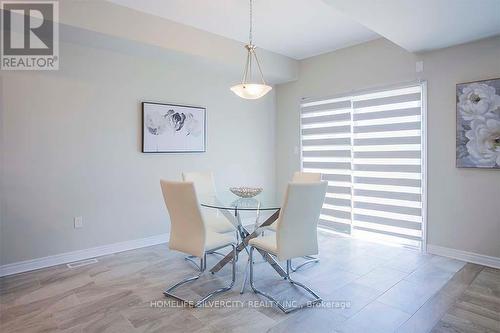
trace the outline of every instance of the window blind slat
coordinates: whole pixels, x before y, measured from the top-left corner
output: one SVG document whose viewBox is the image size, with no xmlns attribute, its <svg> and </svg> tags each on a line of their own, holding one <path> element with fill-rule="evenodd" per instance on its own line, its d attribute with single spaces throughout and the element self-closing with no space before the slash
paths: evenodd
<svg viewBox="0 0 500 333">
<path fill-rule="evenodd" d="M 414 158 L 421 159 L 421 152 L 417 150 L 405 151 L 386 151 L 383 147 L 378 147 L 378 151 L 359 152 L 353 151 L 353 158 Z"/>
<path fill-rule="evenodd" d="M 356 189 L 353 191 L 353 195 L 358 196 L 370 197 L 379 198 L 392 199 L 412 201 L 419 202 L 421 201 L 421 195 L 412 193 L 405 193 L 389 191 L 377 191 L 360 189 Z"/>
<path fill-rule="evenodd" d="M 316 168 L 337 169 L 345 169 L 350 170 L 351 168 L 351 164 L 349 163 L 345 163 L 325 162 L 303 162 L 303 166 L 306 168 Z"/>
<path fill-rule="evenodd" d="M 353 169 L 355 170 L 364 171 L 370 171 L 393 172 L 401 172 L 416 173 L 420 173 L 422 168 L 418 165 L 384 165 L 362 164 L 355 164 Z"/>
<path fill-rule="evenodd" d="M 351 129 L 350 130 L 350 126 L 333 126 L 331 127 L 310 128 L 308 128 L 302 129 L 302 135 L 313 134 L 336 133 L 349 133 Z"/>
<path fill-rule="evenodd" d="M 413 101 L 420 101 L 421 97 L 420 91 L 416 93 L 400 95 L 398 95 L 387 97 L 370 99 L 358 101 L 353 101 L 353 108 L 361 108 L 370 106 L 383 105 L 398 103 Z"/>
<path fill-rule="evenodd" d="M 342 121 L 350 120 L 351 116 L 349 112 L 346 112 L 338 110 L 336 111 L 325 111 L 302 114 L 301 118 L 302 124 L 312 124 L 321 122 Z"/>
<path fill-rule="evenodd" d="M 395 131 L 418 130 L 420 129 L 420 122 L 411 122 L 407 123 L 400 123 L 380 125 L 357 126 L 354 127 L 354 133 L 363 133 L 378 132 Z"/>
<path fill-rule="evenodd" d="M 321 176 L 323 180 L 332 181 L 351 181 L 351 176 L 349 175 L 332 175 L 326 174 Z"/>
<path fill-rule="evenodd" d="M 408 237 L 412 239 L 418 239 L 421 235 L 421 231 L 394 226 L 390 226 L 378 224 L 371 223 L 355 220 L 353 220 L 353 228 L 358 229 L 371 230 L 372 232 L 383 233 L 388 233 L 392 235 L 398 235 L 399 237 L 403 237 L 407 238 Z"/>
<path fill-rule="evenodd" d="M 325 197 L 325 204 L 340 206 L 351 207 L 351 200 L 347 199 L 331 198 L 327 197 L 326 199 Z"/>
<path fill-rule="evenodd" d="M 351 188 L 334 186 L 328 186 L 327 188 L 327 192 L 329 193 L 340 194 L 351 194 Z"/>
<path fill-rule="evenodd" d="M 421 181 L 417 179 L 409 179 L 387 178 L 365 177 L 354 177 L 354 182 L 357 184 L 369 184 L 386 185 L 407 186 L 411 186 L 420 188 L 421 186 Z"/>
<path fill-rule="evenodd" d="M 322 151 L 304 151 L 302 155 L 304 157 L 350 157 L 351 155 L 351 151 L 349 150 L 326 150 Z"/>
<path fill-rule="evenodd" d="M 421 107 L 420 101 L 408 101 L 410 102 L 405 102 L 389 104 L 381 105 L 371 106 L 360 108 L 354 108 L 353 110 L 354 114 L 366 113 L 381 112 L 387 111 L 407 109 L 412 108 Z"/>
<path fill-rule="evenodd" d="M 337 217 L 337 218 L 346 219 L 351 219 L 351 212 L 342 211 L 338 210 L 328 209 L 329 208 L 324 208 L 321 210 L 321 214 L 328 216 Z"/>
<path fill-rule="evenodd" d="M 327 146 L 336 145 L 349 145 L 351 140 L 349 139 L 351 138 L 330 138 L 328 139 L 320 139 L 316 140 L 302 141 L 303 148 L 304 147 L 310 146 L 314 146 L 329 145 Z"/>
<path fill-rule="evenodd" d="M 323 207 L 323 209 L 329 209 L 329 210 L 345 212 L 351 213 L 351 208 L 350 204 L 348 205 L 334 205 L 326 203 L 325 203 Z"/>
<path fill-rule="evenodd" d="M 387 145 L 410 144 L 420 144 L 421 140 L 420 136 L 413 136 L 411 137 L 404 137 L 382 138 L 371 138 L 363 139 L 361 138 L 353 140 L 353 149 L 357 146 L 365 146 L 376 145 L 374 146 L 380 145 L 382 146 Z"/>
<path fill-rule="evenodd" d="M 350 234 L 351 232 L 351 224 L 349 219 L 347 223 L 340 223 L 335 221 L 329 220 L 324 219 L 320 217 L 318 224 L 324 228 L 336 231 L 341 233 Z"/>
<path fill-rule="evenodd" d="M 354 183 L 352 187 L 356 190 L 361 189 L 365 190 L 382 191 L 390 191 L 396 193 L 407 193 L 420 194 L 421 189 L 418 187 L 404 186 L 400 186 L 381 184 L 372 184 Z"/>
<path fill-rule="evenodd" d="M 388 118 L 397 117 L 410 116 L 421 115 L 421 107 L 414 107 L 416 108 L 401 109 L 397 110 L 368 113 L 353 114 L 353 120 L 358 121 L 374 119 Z"/>
<path fill-rule="evenodd" d="M 333 110 L 350 108 L 351 104 L 349 100 L 345 100 L 347 101 L 341 101 L 330 103 L 321 104 L 313 105 L 309 105 L 312 103 L 306 104 L 302 104 L 302 112 L 305 113 L 314 112 L 324 110 Z"/>
<path fill-rule="evenodd" d="M 352 227 L 359 230 L 368 231 L 374 233 L 378 233 L 386 235 L 395 236 L 400 238 L 404 238 L 414 240 L 420 241 L 421 240 L 421 236 L 414 236 L 406 235 L 398 233 L 385 231 L 373 228 L 369 228 L 358 226 L 354 226 Z"/>
<path fill-rule="evenodd" d="M 421 179 L 421 174 L 419 173 L 403 172 L 395 172 L 373 171 L 362 171 L 356 170 L 358 171 L 352 171 L 352 175 L 358 177 L 364 177 L 383 178 L 406 179 L 417 179 L 417 180 Z"/>
<path fill-rule="evenodd" d="M 375 216 L 359 214 L 354 214 L 353 218 L 357 220 L 377 224 L 381 224 L 391 226 L 397 226 L 404 227 L 410 229 L 421 230 L 421 223 L 388 218 L 384 218 Z"/>
<path fill-rule="evenodd" d="M 354 206 L 355 208 L 368 209 L 383 211 L 402 214 L 421 216 L 421 209 L 419 208 L 405 207 L 400 206 L 386 205 L 375 203 L 371 203 L 359 202 L 355 201 Z"/>
<path fill-rule="evenodd" d="M 392 199 L 376 197 L 371 197 L 355 195 L 352 199 L 359 203 L 362 202 L 384 204 L 396 206 L 410 207 L 417 208 L 422 208 L 422 203 L 419 201 L 412 201 L 396 199 Z"/>
<path fill-rule="evenodd" d="M 334 222 L 340 224 L 351 225 L 351 219 L 344 219 L 336 217 L 323 214 L 320 214 L 320 222 L 321 220 L 323 221 Z"/>
</svg>

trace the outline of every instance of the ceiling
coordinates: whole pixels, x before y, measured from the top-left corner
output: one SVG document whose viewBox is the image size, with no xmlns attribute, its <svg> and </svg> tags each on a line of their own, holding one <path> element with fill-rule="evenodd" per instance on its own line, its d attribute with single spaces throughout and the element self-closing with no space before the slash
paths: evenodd
<svg viewBox="0 0 500 333">
<path fill-rule="evenodd" d="M 323 0 L 328 4 L 382 36 L 411 52 L 418 52 L 442 48 L 472 41 L 500 34 L 500 0 L 385 0 L 381 1 L 367 0 Z"/>
<path fill-rule="evenodd" d="M 321 0 L 254 0 L 254 42 L 258 47 L 297 59 L 301 59 L 379 38 L 377 34 L 346 16 Z M 114 3 L 126 6 L 140 11 L 159 16 L 244 43 L 248 43 L 249 17 L 249 0 L 108 0 Z"/>
<path fill-rule="evenodd" d="M 257 46 L 295 59 L 301 59 L 362 43 L 380 37 L 384 37 L 411 52 L 418 52 L 446 47 L 500 34 L 500 0 L 296 0 L 254 0 L 254 41 Z M 245 43 L 248 42 L 248 0 L 107 0 L 114 3 L 190 26 Z"/>
</svg>

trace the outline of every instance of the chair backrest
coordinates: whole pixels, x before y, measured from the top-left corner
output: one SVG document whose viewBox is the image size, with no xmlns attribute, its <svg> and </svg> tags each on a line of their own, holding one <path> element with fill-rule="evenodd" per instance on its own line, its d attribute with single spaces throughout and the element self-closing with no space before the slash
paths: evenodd
<svg viewBox="0 0 500 333">
<path fill-rule="evenodd" d="M 317 229 L 317 225 L 320 213 L 324 200 L 328 182 L 325 181 L 307 183 L 293 182 L 289 183 L 286 192 L 283 206 L 281 210 L 276 232 L 277 248 L 277 255 L 279 260 L 284 260 L 318 253 Z"/>
<path fill-rule="evenodd" d="M 295 172 L 292 179 L 292 182 L 317 182 L 321 181 L 321 173 L 301 172 Z"/>
<path fill-rule="evenodd" d="M 212 172 L 183 172 L 182 177 L 183 181 L 192 182 L 194 183 L 195 189 L 198 196 L 216 196 L 216 191 L 214 177 Z"/>
<path fill-rule="evenodd" d="M 205 226 L 196 194 L 193 182 L 182 182 L 161 180 L 160 183 L 164 199 L 170 218 L 171 223 L 170 234 L 169 248 L 202 258 L 204 253 L 206 234 Z"/>
</svg>

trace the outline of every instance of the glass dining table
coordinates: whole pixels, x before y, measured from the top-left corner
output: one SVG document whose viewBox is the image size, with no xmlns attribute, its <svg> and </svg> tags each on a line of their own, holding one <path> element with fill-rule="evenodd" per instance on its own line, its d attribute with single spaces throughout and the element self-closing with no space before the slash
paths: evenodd
<svg viewBox="0 0 500 333">
<path fill-rule="evenodd" d="M 256 237 L 262 232 L 262 228 L 271 225 L 278 217 L 281 206 L 281 202 L 276 199 L 275 193 L 268 193 L 264 192 L 252 198 L 242 198 L 238 197 L 229 191 L 225 191 L 213 196 L 200 196 L 198 199 L 202 207 L 217 210 L 225 216 L 235 227 L 239 235 L 239 240 L 236 249 L 237 256 L 243 250 L 248 251 L 248 243 L 251 239 Z M 276 271 L 282 277 L 286 277 L 286 272 L 283 270 L 274 257 L 263 251 L 256 249 L 262 256 Z M 232 251 L 224 257 L 214 266 L 209 270 L 213 275 L 234 259 L 234 254 Z M 249 225 L 243 225 L 241 216 L 243 212 L 255 212 L 255 221 L 253 230 L 249 230 Z M 248 274 L 248 263 L 247 263 L 244 277 L 241 288 L 241 293 L 243 293 Z M 266 212 L 272 214 L 261 223 L 260 222 L 261 214 Z"/>
</svg>

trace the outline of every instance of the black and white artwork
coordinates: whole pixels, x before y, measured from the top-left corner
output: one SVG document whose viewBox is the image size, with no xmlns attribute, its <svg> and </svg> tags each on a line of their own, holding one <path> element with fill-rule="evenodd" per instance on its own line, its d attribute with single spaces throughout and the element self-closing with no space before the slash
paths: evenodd
<svg viewBox="0 0 500 333">
<path fill-rule="evenodd" d="M 188 152 L 206 152 L 206 109 L 201 107 L 186 106 L 180 105 L 146 102 L 142 102 L 143 114 L 143 153 L 165 153 Z"/>
<path fill-rule="evenodd" d="M 485 80 L 467 83 L 457 84 L 456 88 L 457 124 L 456 149 L 456 160 L 457 167 L 470 168 L 481 168 L 500 169 L 500 79 Z"/>
</svg>

